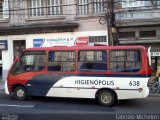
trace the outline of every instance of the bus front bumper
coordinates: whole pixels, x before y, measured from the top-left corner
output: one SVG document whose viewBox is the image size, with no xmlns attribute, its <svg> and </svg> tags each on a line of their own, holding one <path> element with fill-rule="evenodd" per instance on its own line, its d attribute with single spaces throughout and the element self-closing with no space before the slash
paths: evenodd
<svg viewBox="0 0 160 120">
<path fill-rule="evenodd" d="M 9 94 L 8 86 L 8 82 L 6 80 L 5 85 L 5 93 L 8 94 Z"/>
<path fill-rule="evenodd" d="M 149 96 L 149 87 L 147 87 L 143 92 L 143 96 L 144 98 Z"/>
</svg>

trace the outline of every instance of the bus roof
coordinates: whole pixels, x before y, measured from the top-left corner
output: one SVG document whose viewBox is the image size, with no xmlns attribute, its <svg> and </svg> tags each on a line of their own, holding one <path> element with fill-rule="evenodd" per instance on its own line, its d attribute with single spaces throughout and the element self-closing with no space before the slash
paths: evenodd
<svg viewBox="0 0 160 120">
<path fill-rule="evenodd" d="M 40 51 L 39 50 L 45 51 L 56 50 L 93 50 L 98 49 L 96 50 L 107 49 L 112 49 L 110 50 L 115 49 L 113 50 L 120 49 L 144 49 L 145 51 L 145 47 L 143 46 L 54 46 L 52 47 L 45 47 L 33 48 L 29 48 L 25 50 L 28 51 L 38 51 L 36 50 Z"/>
</svg>

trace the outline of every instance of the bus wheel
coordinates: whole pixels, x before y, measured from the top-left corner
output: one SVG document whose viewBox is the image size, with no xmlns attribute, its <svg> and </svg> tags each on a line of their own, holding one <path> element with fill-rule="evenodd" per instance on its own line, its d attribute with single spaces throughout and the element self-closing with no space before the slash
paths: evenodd
<svg viewBox="0 0 160 120">
<path fill-rule="evenodd" d="M 112 106 L 114 104 L 116 97 L 115 99 L 115 94 L 110 90 L 101 90 L 98 94 L 98 99 L 97 97 L 99 104 L 106 106 Z"/>
<path fill-rule="evenodd" d="M 15 88 L 13 92 L 13 98 L 17 100 L 22 101 L 26 99 L 27 97 L 27 93 L 25 87 L 21 86 L 19 86 Z"/>
</svg>

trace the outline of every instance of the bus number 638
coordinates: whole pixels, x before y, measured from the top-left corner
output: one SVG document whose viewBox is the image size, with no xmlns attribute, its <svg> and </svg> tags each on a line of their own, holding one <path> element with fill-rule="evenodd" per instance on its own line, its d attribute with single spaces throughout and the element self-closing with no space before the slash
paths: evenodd
<svg viewBox="0 0 160 120">
<path fill-rule="evenodd" d="M 129 84 L 129 86 L 140 86 L 140 82 L 138 81 L 130 81 Z"/>
</svg>

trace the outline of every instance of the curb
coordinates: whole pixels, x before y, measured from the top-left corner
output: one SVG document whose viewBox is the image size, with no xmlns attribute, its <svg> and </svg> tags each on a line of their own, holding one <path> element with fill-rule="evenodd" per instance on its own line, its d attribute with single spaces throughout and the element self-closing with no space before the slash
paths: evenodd
<svg viewBox="0 0 160 120">
<path fill-rule="evenodd" d="M 5 83 L 0 82 L 0 91 L 4 91 L 5 87 L 4 89 Z"/>
<path fill-rule="evenodd" d="M 0 89 L 0 93 L 5 93 L 5 89 Z"/>
<path fill-rule="evenodd" d="M 160 94 L 156 93 L 155 94 L 151 93 L 150 93 L 148 97 L 160 97 Z"/>
<path fill-rule="evenodd" d="M 0 90 L 0 91 L 4 91 L 6 89 L 3 88 L 1 89 Z"/>
</svg>

